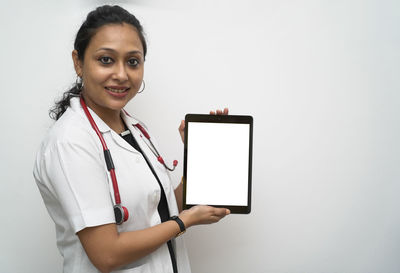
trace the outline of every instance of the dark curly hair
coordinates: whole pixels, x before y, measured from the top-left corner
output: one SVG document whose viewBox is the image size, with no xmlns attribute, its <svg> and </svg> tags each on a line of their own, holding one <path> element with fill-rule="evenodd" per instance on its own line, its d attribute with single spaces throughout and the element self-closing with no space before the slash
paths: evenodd
<svg viewBox="0 0 400 273">
<path fill-rule="evenodd" d="M 92 38 L 100 27 L 110 24 L 120 24 L 124 23 L 129 24 L 136 28 L 144 50 L 144 56 L 146 56 L 147 50 L 147 46 L 142 25 L 136 17 L 121 7 L 116 5 L 112 6 L 108 5 L 97 7 L 97 8 L 89 13 L 77 33 L 74 44 L 74 48 L 78 53 L 78 58 L 83 61 L 85 52 Z M 56 101 L 54 106 L 49 110 L 49 115 L 52 119 L 57 120 L 61 117 L 70 105 L 70 98 L 80 96 L 81 86 L 79 83 L 75 83 L 70 89 L 63 94 L 60 100 Z"/>
</svg>

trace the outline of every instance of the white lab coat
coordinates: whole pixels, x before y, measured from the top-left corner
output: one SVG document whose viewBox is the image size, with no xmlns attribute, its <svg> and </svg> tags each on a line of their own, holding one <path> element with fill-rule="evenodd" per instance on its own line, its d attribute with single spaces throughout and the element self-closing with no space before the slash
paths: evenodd
<svg viewBox="0 0 400 273">
<path fill-rule="evenodd" d="M 102 146 L 98 137 L 92 128 L 80 105 L 79 98 L 72 98 L 71 106 L 55 124 L 48 133 L 40 147 L 34 167 L 34 176 L 48 211 L 55 223 L 56 229 L 57 245 L 64 259 L 64 273 L 86 273 L 99 272 L 89 260 L 76 234 L 83 228 L 111 223 L 115 223 L 113 208 L 115 202 L 112 184 L 105 162 Z M 158 183 L 142 155 L 103 122 L 93 111 L 89 109 L 110 150 L 113 159 L 122 205 L 127 207 L 130 215 L 128 221 L 117 227 L 120 232 L 144 229 L 161 223 L 157 208 L 161 194 L 160 188 Z M 179 215 L 173 188 L 166 169 L 158 161 L 144 141 L 140 131 L 131 125 L 139 122 L 122 112 L 123 119 L 134 136 L 143 152 L 150 161 L 164 188 L 169 207 L 170 215 Z M 157 250 L 145 257 L 116 271 L 127 273 L 146 273 L 173 272 L 168 248 L 165 244 Z M 190 267 L 182 236 L 173 240 L 179 273 L 189 273 Z"/>
</svg>

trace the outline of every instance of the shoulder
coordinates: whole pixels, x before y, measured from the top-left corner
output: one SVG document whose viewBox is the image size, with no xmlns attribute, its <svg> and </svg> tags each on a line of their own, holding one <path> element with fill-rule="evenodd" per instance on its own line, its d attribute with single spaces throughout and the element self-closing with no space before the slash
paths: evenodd
<svg viewBox="0 0 400 273">
<path fill-rule="evenodd" d="M 65 163 L 69 165 L 79 163 L 80 165 L 85 158 L 89 164 L 101 165 L 102 148 L 95 132 L 91 129 L 90 124 L 80 112 L 75 110 L 70 106 L 63 115 L 53 125 L 49 130 L 42 141 L 36 155 L 34 166 L 34 175 L 37 181 L 42 181 L 54 167 L 56 165 Z"/>
<path fill-rule="evenodd" d="M 93 130 L 90 126 L 90 124 L 84 115 L 82 111 L 74 105 L 74 101 L 71 101 L 71 105 L 61 117 L 54 124 L 49 130 L 43 139 L 39 153 L 45 154 L 54 148 L 61 145 L 75 146 L 79 146 L 84 147 L 87 149 L 93 148 L 94 150 L 98 150 L 101 146 Z"/>
<path fill-rule="evenodd" d="M 55 142 L 62 143 L 80 143 L 84 144 L 91 140 L 93 134 L 89 124 L 87 120 L 85 120 L 83 116 L 69 108 L 64 114 L 53 126 L 48 133 L 47 137 L 47 141 L 51 143 Z"/>
</svg>

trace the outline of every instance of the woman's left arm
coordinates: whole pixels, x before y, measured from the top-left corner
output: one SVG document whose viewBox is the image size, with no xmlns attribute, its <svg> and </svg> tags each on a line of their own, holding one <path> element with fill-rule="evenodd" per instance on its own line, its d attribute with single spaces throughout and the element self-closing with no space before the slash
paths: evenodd
<svg viewBox="0 0 400 273">
<path fill-rule="evenodd" d="M 182 211 L 183 199 L 183 177 L 179 185 L 175 190 L 175 195 L 179 211 L 180 212 Z M 185 122 L 186 121 L 182 120 L 178 129 L 183 143 L 184 143 L 184 139 L 185 137 L 184 133 L 185 129 Z M 228 115 L 229 111 L 229 109 L 228 108 L 224 108 L 224 110 L 219 110 L 219 109 L 215 111 L 210 111 L 210 115 Z"/>
</svg>

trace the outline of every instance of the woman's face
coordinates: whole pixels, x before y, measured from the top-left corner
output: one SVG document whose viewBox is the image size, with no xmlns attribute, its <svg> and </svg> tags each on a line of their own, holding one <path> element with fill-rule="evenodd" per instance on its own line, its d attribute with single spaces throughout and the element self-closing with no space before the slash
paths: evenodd
<svg viewBox="0 0 400 273">
<path fill-rule="evenodd" d="M 119 112 L 137 93 L 142 84 L 144 69 L 144 62 L 143 47 L 136 29 L 132 26 L 128 24 L 109 24 L 101 27 L 92 38 L 85 52 L 83 62 L 79 60 L 76 50 L 73 53 L 73 58 L 76 71 L 82 78 L 84 86 L 82 93 L 84 97 L 86 104 L 101 117 L 115 112 Z"/>
</svg>

